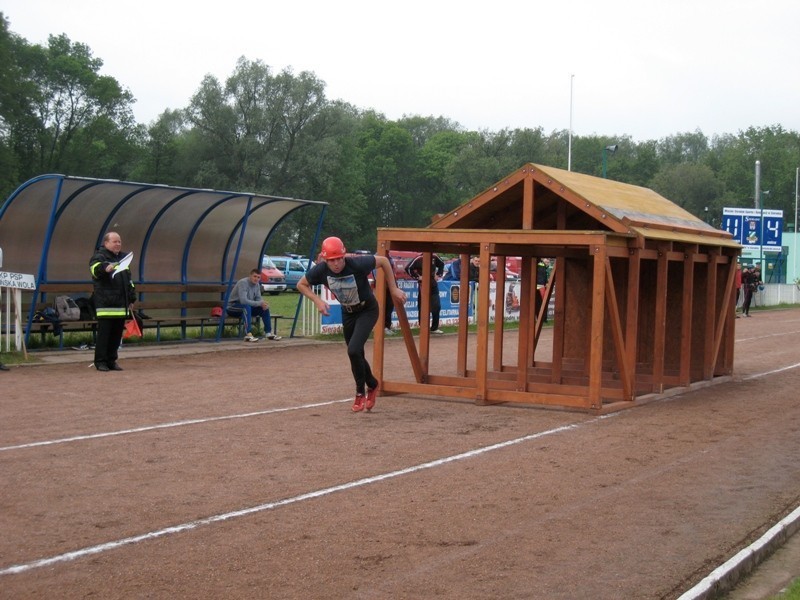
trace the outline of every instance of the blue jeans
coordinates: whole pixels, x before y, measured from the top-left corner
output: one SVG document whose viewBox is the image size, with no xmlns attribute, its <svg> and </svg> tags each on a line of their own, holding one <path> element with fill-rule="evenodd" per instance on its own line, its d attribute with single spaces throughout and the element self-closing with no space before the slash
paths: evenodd
<svg viewBox="0 0 800 600">
<path fill-rule="evenodd" d="M 250 333 L 252 324 L 254 318 L 261 318 L 264 324 L 265 335 L 271 333 L 271 318 L 269 308 L 265 309 L 260 306 L 255 306 L 245 305 L 237 303 L 228 306 L 226 311 L 229 317 L 244 317 L 246 331 Z"/>
</svg>

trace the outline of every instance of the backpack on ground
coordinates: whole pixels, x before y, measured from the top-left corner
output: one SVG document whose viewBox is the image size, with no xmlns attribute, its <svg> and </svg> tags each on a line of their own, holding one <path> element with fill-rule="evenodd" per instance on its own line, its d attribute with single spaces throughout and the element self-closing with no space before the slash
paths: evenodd
<svg viewBox="0 0 800 600">
<path fill-rule="evenodd" d="M 80 319 L 80 309 L 76 303 L 71 297 L 62 295 L 63 296 L 57 296 L 55 300 L 55 308 L 58 318 L 62 321 L 76 321 Z"/>
</svg>

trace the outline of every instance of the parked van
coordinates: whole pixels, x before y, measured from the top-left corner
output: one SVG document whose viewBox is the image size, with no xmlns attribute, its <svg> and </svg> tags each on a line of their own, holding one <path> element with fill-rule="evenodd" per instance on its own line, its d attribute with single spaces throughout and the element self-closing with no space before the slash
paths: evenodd
<svg viewBox="0 0 800 600">
<path fill-rule="evenodd" d="M 282 272 L 285 278 L 286 289 L 292 290 L 296 290 L 297 284 L 301 278 L 306 272 L 308 267 L 314 266 L 314 262 L 302 257 L 280 256 L 268 256 L 270 260 L 278 270 Z"/>
<path fill-rule="evenodd" d="M 285 275 L 274 265 L 269 256 L 264 255 L 262 259 L 261 278 L 261 286 L 263 291 L 271 295 L 277 295 L 281 292 L 286 290 L 287 288 Z"/>
</svg>

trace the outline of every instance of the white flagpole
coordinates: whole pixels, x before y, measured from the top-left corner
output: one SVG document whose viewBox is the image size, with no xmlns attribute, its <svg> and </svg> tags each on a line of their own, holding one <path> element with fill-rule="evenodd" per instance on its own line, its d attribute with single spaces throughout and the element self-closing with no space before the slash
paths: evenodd
<svg viewBox="0 0 800 600">
<path fill-rule="evenodd" d="M 571 160 L 572 144 L 573 122 L 573 87 L 574 73 L 570 77 L 570 107 L 569 126 L 568 149 L 568 171 L 571 171 Z"/>
</svg>

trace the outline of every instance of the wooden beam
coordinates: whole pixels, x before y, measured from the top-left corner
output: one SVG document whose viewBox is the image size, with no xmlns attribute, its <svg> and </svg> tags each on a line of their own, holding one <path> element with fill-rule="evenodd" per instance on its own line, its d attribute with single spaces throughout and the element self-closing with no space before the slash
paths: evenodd
<svg viewBox="0 0 800 600">
<path fill-rule="evenodd" d="M 517 363 L 518 369 L 516 379 L 518 391 L 527 391 L 527 367 L 533 364 L 534 351 L 532 342 L 533 322 L 532 324 L 533 314 L 531 299 L 531 290 L 532 286 L 530 265 L 532 261 L 531 257 L 523 257 L 521 262 L 520 303 L 520 315 L 518 335 L 518 344 Z"/>
<path fill-rule="evenodd" d="M 735 310 L 735 306 L 733 306 L 733 300 L 735 293 L 735 265 L 732 264 L 733 268 L 728 268 L 727 276 L 724 290 L 718 306 L 718 317 L 716 334 L 714 340 L 714 350 L 712 358 L 712 375 L 714 374 L 719 356 L 723 335 L 726 329 L 726 325 L 730 318 L 731 309 Z"/>
<path fill-rule="evenodd" d="M 535 289 L 535 294 L 542 294 L 542 301 L 539 313 L 536 316 L 536 328 L 534 342 L 534 347 L 538 347 L 538 342 L 549 306 L 549 302 L 552 294 L 553 284 L 557 271 L 556 265 L 553 265 L 547 282 L 541 292 L 538 288 L 538 283 Z M 538 274 L 538 260 L 534 267 L 534 273 Z"/>
<path fill-rule="evenodd" d="M 694 318 L 693 310 L 694 302 L 694 285 L 695 281 L 694 270 L 696 262 L 695 258 L 700 249 L 696 246 L 691 249 L 687 248 L 684 256 L 683 267 L 684 271 L 683 276 L 682 304 L 680 330 L 681 342 L 680 349 L 680 377 L 681 385 L 688 386 L 691 382 L 692 334 Z"/>
<path fill-rule="evenodd" d="M 422 275 L 418 283 L 419 330 L 419 341 L 420 359 L 424 375 L 425 381 L 429 372 L 430 340 L 430 317 L 431 269 L 432 253 L 427 251 L 422 253 Z"/>
<path fill-rule="evenodd" d="M 386 306 L 386 299 L 388 292 L 384 273 L 382 268 L 377 268 L 376 270 L 374 294 L 379 305 L 379 311 L 378 324 L 373 331 L 374 338 L 373 349 L 373 361 L 372 368 L 379 382 L 383 382 L 384 378 L 385 333 L 383 325 L 385 316 Z M 380 256 L 387 257 L 388 251 L 379 245 L 376 253 Z"/>
<path fill-rule="evenodd" d="M 606 256 L 606 306 L 609 319 L 609 323 L 614 343 L 615 353 L 623 389 L 623 400 L 633 400 L 633 386 L 632 369 L 628 361 L 625 345 L 625 341 L 621 317 L 619 310 L 610 259 Z"/>
<path fill-rule="evenodd" d="M 401 304 L 395 304 L 394 308 L 397 315 L 410 363 L 416 380 L 419 382 L 423 381 L 425 373 L 423 369 L 405 309 L 405 306 Z M 383 373 L 383 365 L 381 365 L 381 373 Z M 380 280 L 375 280 L 377 285 Z"/>
<path fill-rule="evenodd" d="M 663 393 L 664 387 L 663 379 L 666 350 L 666 328 L 668 281 L 668 266 L 667 248 L 658 251 L 655 302 L 655 309 L 653 361 L 653 393 Z"/>
<path fill-rule="evenodd" d="M 476 373 L 476 402 L 484 404 L 487 400 L 488 361 L 489 309 L 490 285 L 490 262 L 491 258 L 488 243 L 483 243 L 480 250 L 480 271 L 478 287 L 479 296 L 478 301 L 477 328 Z"/>
<path fill-rule="evenodd" d="M 717 334 L 715 318 L 715 313 L 717 290 L 717 261 L 718 253 L 712 250 L 709 254 L 709 261 L 707 265 L 707 285 L 705 301 L 705 315 L 704 330 L 705 331 L 704 342 L 703 378 L 706 380 L 712 380 L 715 366 Z"/>
<path fill-rule="evenodd" d="M 728 265 L 734 274 L 734 290 L 729 300 L 729 305 L 727 309 L 728 316 L 728 320 L 725 337 L 725 346 L 723 350 L 724 354 L 725 375 L 731 375 L 733 370 L 735 347 L 735 323 L 736 313 L 735 276 L 738 260 L 738 251 L 737 254 L 731 257 Z"/>
<path fill-rule="evenodd" d="M 592 248 L 593 262 L 593 274 L 592 283 L 589 361 L 589 388 L 585 408 L 598 409 L 602 408 L 602 398 L 601 393 L 602 385 L 603 336 L 604 328 L 605 306 L 606 256 L 605 246 L 599 245 Z"/>
<path fill-rule="evenodd" d="M 466 371 L 469 324 L 468 314 L 471 300 L 470 295 L 469 272 L 469 254 L 461 254 L 459 258 L 461 265 L 459 288 L 459 309 L 458 342 L 456 360 L 456 372 L 460 375 L 464 375 Z"/>
<path fill-rule="evenodd" d="M 627 293 L 626 302 L 626 326 L 625 330 L 626 338 L 625 346 L 627 355 L 626 359 L 631 368 L 631 378 L 632 383 L 636 381 L 636 369 L 639 338 L 639 322 L 641 266 L 641 249 L 632 249 L 628 261 Z M 635 396 L 635 388 L 633 392 Z"/>
<path fill-rule="evenodd" d="M 458 229 L 452 230 L 442 229 L 378 228 L 378 241 L 389 241 L 393 250 L 422 250 L 425 244 L 431 244 L 431 249 L 449 245 L 475 250 L 483 241 L 494 244 L 523 246 L 537 244 L 543 246 L 559 247 L 564 246 L 589 247 L 598 244 L 610 245 L 614 243 L 625 246 L 637 237 L 633 234 L 615 233 L 604 231 L 579 231 L 492 229 Z M 512 256 L 513 252 L 504 252 Z"/>
<path fill-rule="evenodd" d="M 525 333 L 527 340 L 527 345 L 529 349 L 528 366 L 534 366 L 536 362 L 537 338 L 536 332 L 537 328 L 536 298 L 537 288 L 537 259 L 533 257 L 527 257 L 530 259 L 528 263 L 523 259 L 524 270 L 529 284 L 525 298 L 525 302 L 527 306 L 529 318 L 528 317 Z"/>
<path fill-rule="evenodd" d="M 534 210 L 535 206 L 534 199 L 534 181 L 529 175 L 524 178 L 523 200 L 522 221 L 522 229 L 533 229 L 534 225 Z"/>
<path fill-rule="evenodd" d="M 495 273 L 494 331 L 493 348 L 493 368 L 496 370 L 502 370 L 503 364 L 504 321 L 505 295 L 505 256 L 497 256 L 497 265 Z"/>
</svg>

